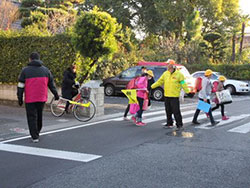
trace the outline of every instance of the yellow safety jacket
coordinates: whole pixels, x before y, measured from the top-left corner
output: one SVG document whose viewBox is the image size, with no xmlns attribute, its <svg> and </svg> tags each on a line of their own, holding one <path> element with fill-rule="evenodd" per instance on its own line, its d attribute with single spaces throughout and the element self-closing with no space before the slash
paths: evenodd
<svg viewBox="0 0 250 188">
<path fill-rule="evenodd" d="M 189 89 L 185 81 L 184 76 L 179 70 L 174 70 L 176 71 L 172 73 L 169 71 L 165 71 L 161 76 L 151 87 L 153 89 L 163 85 L 164 83 L 164 96 L 167 97 L 179 97 L 180 95 L 181 88 L 183 88 L 185 92 L 185 93 L 189 93 Z"/>
</svg>

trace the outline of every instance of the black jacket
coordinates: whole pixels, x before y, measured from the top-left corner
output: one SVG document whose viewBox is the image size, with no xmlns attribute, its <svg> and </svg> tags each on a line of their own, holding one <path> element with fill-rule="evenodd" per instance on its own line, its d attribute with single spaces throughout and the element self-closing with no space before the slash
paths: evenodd
<svg viewBox="0 0 250 188">
<path fill-rule="evenodd" d="M 73 96 L 72 93 L 75 93 L 77 89 L 73 88 L 73 87 L 75 84 L 76 73 L 73 72 L 71 68 L 69 68 L 65 71 L 64 71 L 63 75 L 62 90 L 62 97 L 68 99 L 70 99 L 71 100 Z"/>
</svg>

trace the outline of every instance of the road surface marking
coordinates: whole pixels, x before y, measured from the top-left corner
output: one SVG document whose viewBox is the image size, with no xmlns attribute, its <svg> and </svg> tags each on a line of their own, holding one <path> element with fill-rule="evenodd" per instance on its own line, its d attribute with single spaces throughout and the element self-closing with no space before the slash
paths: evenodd
<svg viewBox="0 0 250 188">
<path fill-rule="evenodd" d="M 162 120 L 166 119 L 165 110 L 164 112 L 164 116 L 162 116 L 151 118 L 143 121 L 146 123 L 149 123 Z M 181 113 L 183 117 L 184 114 L 185 115 L 194 114 L 194 113 L 193 109 L 192 111 L 186 111 Z M 143 115 L 144 117 L 144 114 Z M 184 119 L 183 120 L 184 122 Z"/>
<path fill-rule="evenodd" d="M 164 114 L 165 119 L 166 117 L 165 113 L 166 115 L 165 109 L 163 110 L 151 112 L 147 112 L 147 111 L 143 113 L 143 117 L 141 118 L 151 116 L 155 115 Z M 113 121 L 123 121 L 123 117 L 118 117 L 120 118 L 115 118 L 111 120 Z M 188 109 L 191 107 L 189 106 L 187 107 L 180 108 L 182 109 L 180 110 Z M 128 117 L 129 120 L 132 116 L 130 115 L 126 117 Z M 186 115 L 184 113 L 186 112 L 183 112 L 182 115 Z M 159 117 L 159 119 L 160 121 L 162 117 Z M 192 112 L 193 113 L 194 113 L 193 109 Z M 192 106 L 194 107 L 197 105 Z M 189 111 L 188 111 L 188 112 L 192 113 Z M 157 121 L 159 120 L 157 119 L 156 119 Z"/>
<path fill-rule="evenodd" d="M 57 150 L 48 149 L 33 147 L 22 146 L 18 145 L 6 144 L 0 144 L 0 150 L 10 152 L 25 154 L 39 156 L 43 157 L 47 157 L 61 159 L 76 161 L 83 162 L 89 162 L 96 159 L 100 158 L 103 156 L 83 153 L 72 152 Z"/>
<path fill-rule="evenodd" d="M 210 126 L 211 124 L 209 123 L 200 125 L 200 126 L 195 127 L 195 128 L 204 129 L 210 129 L 221 126 L 226 124 L 231 123 L 235 121 L 243 119 L 250 116 L 249 114 L 243 114 L 239 116 L 231 116 L 230 119 L 224 121 L 220 121 L 220 123 L 214 126 Z M 208 127 L 209 126 L 211 127 Z"/>
<path fill-rule="evenodd" d="M 245 134 L 246 133 L 250 132 L 250 123 L 246 123 L 246 124 L 236 127 L 232 129 L 228 130 L 228 132 L 243 133 Z"/>
<path fill-rule="evenodd" d="M 72 130 L 80 128 L 89 126 L 97 124 L 104 123 L 111 121 L 109 118 L 108 120 L 104 120 L 96 122 L 89 123 L 87 124 L 83 124 L 72 127 L 64 128 L 57 130 L 50 131 L 46 132 L 40 133 L 40 135 L 46 135 L 54 133 L 64 132 L 65 131 Z M 24 137 L 20 137 L 12 139 L 7 140 L 0 142 L 0 144 L 4 143 L 8 143 L 10 142 L 26 139 L 31 137 L 29 136 L 22 136 Z"/>
</svg>

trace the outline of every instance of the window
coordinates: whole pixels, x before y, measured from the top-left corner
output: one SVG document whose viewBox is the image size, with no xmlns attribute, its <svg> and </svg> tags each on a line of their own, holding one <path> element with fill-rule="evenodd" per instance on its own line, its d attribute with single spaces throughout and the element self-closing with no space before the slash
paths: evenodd
<svg viewBox="0 0 250 188">
<path fill-rule="evenodd" d="M 165 68 L 156 67 L 152 70 L 154 74 L 154 77 L 155 81 L 159 79 L 162 74 L 168 69 Z"/>
<path fill-rule="evenodd" d="M 204 75 L 204 73 L 195 73 L 193 76 L 194 78 L 203 77 Z"/>
<path fill-rule="evenodd" d="M 131 78 L 135 77 L 137 72 L 137 68 L 136 67 L 132 67 L 126 70 L 121 73 L 121 78 Z"/>
<path fill-rule="evenodd" d="M 217 80 L 218 78 L 219 77 L 215 74 L 212 74 L 211 79 L 213 80 Z"/>
</svg>

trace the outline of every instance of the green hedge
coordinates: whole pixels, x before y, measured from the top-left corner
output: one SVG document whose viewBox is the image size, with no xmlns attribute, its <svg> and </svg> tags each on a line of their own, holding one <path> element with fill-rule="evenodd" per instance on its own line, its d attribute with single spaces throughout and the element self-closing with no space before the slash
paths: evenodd
<svg viewBox="0 0 250 188">
<path fill-rule="evenodd" d="M 0 82 L 5 83 L 16 83 L 21 69 L 27 65 L 30 53 L 34 51 L 39 53 L 43 62 L 45 66 L 49 68 L 51 71 L 57 84 L 60 85 L 62 80 L 63 72 L 66 68 L 76 60 L 76 53 L 72 45 L 70 36 L 64 34 L 52 36 L 44 35 L 46 36 L 39 36 L 35 34 L 30 34 L 26 32 L 8 32 L 0 31 Z"/>
<path fill-rule="evenodd" d="M 191 74 L 192 73 L 196 71 L 199 71 L 208 69 L 208 68 L 214 71 L 219 72 L 229 78 L 241 80 L 250 80 L 250 64 L 221 64 L 217 65 L 205 64 L 194 64 L 190 65 L 186 64 L 185 65 Z"/>
</svg>

